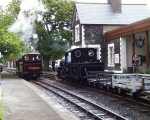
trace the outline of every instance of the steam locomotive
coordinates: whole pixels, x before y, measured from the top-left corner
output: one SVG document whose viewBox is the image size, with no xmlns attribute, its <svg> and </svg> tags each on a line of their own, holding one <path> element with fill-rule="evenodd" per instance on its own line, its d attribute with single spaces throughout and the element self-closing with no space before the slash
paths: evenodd
<svg viewBox="0 0 150 120">
<path fill-rule="evenodd" d="M 35 79 L 39 77 L 42 71 L 42 63 L 41 58 L 39 53 L 28 53 L 30 54 L 25 54 L 22 58 L 17 60 L 16 63 L 16 74 L 20 77 L 27 79 L 31 79 L 31 78 Z"/>
<path fill-rule="evenodd" d="M 63 61 L 61 61 L 60 65 L 57 71 L 58 75 L 58 77 L 65 79 L 77 80 L 84 81 L 91 77 L 95 78 L 95 77 L 100 71 L 104 71 L 104 63 L 99 60 L 98 57 L 98 53 L 96 48 L 78 48 L 71 50 L 67 52 L 66 51 L 65 57 Z"/>
</svg>

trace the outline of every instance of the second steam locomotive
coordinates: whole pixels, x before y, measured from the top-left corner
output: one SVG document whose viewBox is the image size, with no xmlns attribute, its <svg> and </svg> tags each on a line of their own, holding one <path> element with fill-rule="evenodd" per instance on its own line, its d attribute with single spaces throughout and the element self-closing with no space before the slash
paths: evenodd
<svg viewBox="0 0 150 120">
<path fill-rule="evenodd" d="M 78 48 L 71 50 L 67 52 L 66 51 L 65 58 L 62 62 L 61 60 L 60 67 L 58 69 L 58 76 L 62 78 L 69 78 L 75 80 L 81 80 L 81 81 L 89 79 L 87 78 L 90 77 L 94 77 L 98 72 L 103 71 L 104 71 L 104 63 L 99 60 L 98 57 L 97 49 L 95 48 Z"/>
</svg>

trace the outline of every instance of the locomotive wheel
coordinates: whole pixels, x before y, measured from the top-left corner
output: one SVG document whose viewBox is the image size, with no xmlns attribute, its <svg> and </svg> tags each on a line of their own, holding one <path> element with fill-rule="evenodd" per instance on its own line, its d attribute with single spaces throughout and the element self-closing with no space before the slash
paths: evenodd
<svg viewBox="0 0 150 120">
<path fill-rule="evenodd" d="M 106 91 L 110 91 L 110 87 L 108 86 L 106 86 Z"/>
<path fill-rule="evenodd" d="M 112 93 L 117 93 L 117 88 L 115 87 L 116 88 L 112 88 Z"/>
<path fill-rule="evenodd" d="M 132 93 L 132 97 L 135 98 L 139 97 L 140 92 L 139 94 L 139 92 L 134 92 L 136 93 Z"/>
</svg>

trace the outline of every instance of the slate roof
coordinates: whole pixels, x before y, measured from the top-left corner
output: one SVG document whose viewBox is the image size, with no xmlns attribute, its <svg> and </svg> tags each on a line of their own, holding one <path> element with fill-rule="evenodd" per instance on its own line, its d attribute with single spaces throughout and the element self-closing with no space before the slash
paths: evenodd
<svg viewBox="0 0 150 120">
<path fill-rule="evenodd" d="M 98 3 L 100 4 L 88 3 L 76 3 L 76 7 L 79 18 L 81 24 L 109 24 L 113 25 L 120 24 L 120 25 L 125 24 L 130 24 L 134 22 L 139 21 L 146 18 L 150 17 L 150 9 L 149 7 L 143 4 L 122 4 L 122 12 L 120 13 L 116 13 L 112 12 L 112 9 L 110 4 L 104 4 Z"/>
</svg>

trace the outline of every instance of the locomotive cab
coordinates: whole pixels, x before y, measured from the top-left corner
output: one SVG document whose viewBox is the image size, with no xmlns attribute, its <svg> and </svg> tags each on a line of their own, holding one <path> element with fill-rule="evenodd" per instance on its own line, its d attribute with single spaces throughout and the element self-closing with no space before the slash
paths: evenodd
<svg viewBox="0 0 150 120">
<path fill-rule="evenodd" d="M 97 62 L 100 60 L 97 60 L 97 49 L 93 48 L 78 48 L 67 52 L 65 55 L 65 63 L 88 63 L 93 62 Z"/>
<path fill-rule="evenodd" d="M 61 75 L 65 78 L 69 78 L 77 80 L 85 80 L 89 77 L 88 76 L 89 71 L 95 71 L 93 72 L 99 71 L 103 71 L 104 69 L 104 65 L 98 58 L 97 49 L 95 48 L 78 48 L 71 50 L 67 52 L 66 51 L 64 63 L 63 67 L 61 67 L 62 72 L 63 74 Z"/>
<path fill-rule="evenodd" d="M 19 77 L 28 78 L 36 78 L 40 76 L 42 69 L 42 64 L 40 54 L 36 53 L 28 53 L 30 54 L 25 54 L 22 58 L 17 61 L 16 60 L 17 73 Z"/>
</svg>

